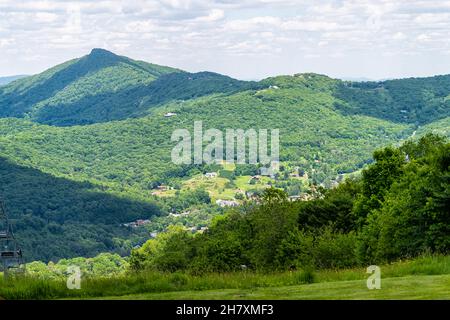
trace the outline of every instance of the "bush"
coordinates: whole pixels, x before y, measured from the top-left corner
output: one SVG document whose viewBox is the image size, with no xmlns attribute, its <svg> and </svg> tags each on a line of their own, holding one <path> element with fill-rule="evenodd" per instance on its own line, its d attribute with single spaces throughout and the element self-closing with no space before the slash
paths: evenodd
<svg viewBox="0 0 450 320">
<path fill-rule="evenodd" d="M 356 234 L 352 232 L 346 234 L 334 232 L 331 227 L 326 227 L 316 238 L 313 253 L 316 267 L 321 268 L 344 268 L 353 266 L 357 264 L 356 253 Z"/>
</svg>

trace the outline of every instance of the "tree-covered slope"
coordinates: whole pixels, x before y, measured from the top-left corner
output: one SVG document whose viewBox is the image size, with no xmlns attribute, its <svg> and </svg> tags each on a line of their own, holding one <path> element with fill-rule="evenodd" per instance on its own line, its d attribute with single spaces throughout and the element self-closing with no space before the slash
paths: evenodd
<svg viewBox="0 0 450 320">
<path fill-rule="evenodd" d="M 15 117 L 26 118 L 36 122 L 60 126 L 81 125 L 118 120 L 145 115 L 150 107 L 169 101 L 190 99 L 214 93 L 233 92 L 256 86 L 253 82 L 238 81 L 229 77 L 209 72 L 203 72 L 192 74 L 175 69 L 132 60 L 101 49 L 94 49 L 89 55 L 62 64 L 37 75 L 29 77 L 0 88 L 0 117 Z"/>
<path fill-rule="evenodd" d="M 124 254 L 131 248 L 131 243 L 120 239 L 128 239 L 132 236 L 130 231 L 119 224 L 142 218 L 147 219 L 160 212 L 157 206 L 149 202 L 140 201 L 105 193 L 105 188 L 87 181 L 79 182 L 53 176 L 32 168 L 17 165 L 6 159 L 0 157 L 0 195 L 5 199 L 9 215 L 13 224 L 16 235 L 25 253 L 26 260 L 40 259 L 46 261 L 59 259 L 70 256 L 89 256 L 106 251 L 115 251 Z"/>
<path fill-rule="evenodd" d="M 428 132 L 431 132 L 435 134 L 450 137 L 450 117 L 447 117 L 440 120 L 438 120 L 423 126 L 421 126 L 417 129 L 416 134 L 419 136 L 421 136 Z"/>
<path fill-rule="evenodd" d="M 119 56 L 102 49 L 93 49 L 89 55 L 63 63 L 40 74 L 22 79 L 0 88 L 0 117 L 24 117 L 40 122 L 60 122 L 63 126 L 67 121 L 67 111 L 72 117 L 67 124 L 95 122 L 110 120 L 116 115 L 109 116 L 107 110 L 95 118 L 83 117 L 106 95 L 115 95 L 116 93 L 134 86 L 147 84 L 164 74 L 179 71 L 175 69 L 132 60 L 128 58 Z M 121 101 L 117 100 L 114 107 L 120 109 Z M 127 117 L 118 110 L 115 111 L 120 115 Z"/>
<path fill-rule="evenodd" d="M 281 160 L 306 171 L 314 182 L 319 183 L 335 178 L 338 173 L 352 172 L 368 162 L 373 149 L 396 141 L 411 134 L 412 127 L 365 116 L 346 116 L 332 109 L 334 98 L 327 92 L 319 93 L 300 88 L 272 89 L 213 95 L 185 101 L 178 101 L 155 107 L 146 117 L 82 126 L 58 127 L 39 124 L 23 119 L 0 119 L 0 151 L 4 159 L 0 173 L 0 194 L 7 200 L 17 231 L 27 253 L 27 259 L 49 260 L 63 257 L 90 256 L 106 251 L 124 252 L 133 242 L 122 240 L 131 238 L 129 230 L 120 229 L 120 223 L 133 221 L 137 218 L 148 218 L 160 211 L 154 205 L 152 189 L 159 184 L 184 179 L 199 172 L 192 166 L 177 166 L 171 162 L 171 150 L 176 144 L 170 140 L 174 129 L 185 128 L 192 132 L 194 121 L 202 120 L 204 129 L 249 128 L 280 129 L 281 143 Z M 176 112 L 176 117 L 164 117 L 165 112 Z"/>
<path fill-rule="evenodd" d="M 448 254 L 450 250 L 450 142 L 442 137 L 429 134 L 416 141 L 410 139 L 398 148 L 387 147 L 374 152 L 374 163 L 365 168 L 358 179 L 349 179 L 333 189 L 325 190 L 309 201 L 290 201 L 285 193 L 279 189 L 271 188 L 265 190 L 259 203 L 232 210 L 224 217 L 216 218 L 206 232 L 193 236 L 181 228 L 174 227 L 150 240 L 138 250 L 133 250 L 129 262 L 133 270 L 156 270 L 169 272 L 192 271 L 198 273 L 237 271 L 244 264 L 247 268 L 264 272 L 283 270 L 337 269 L 376 264 L 414 257 L 425 253 Z"/>
<path fill-rule="evenodd" d="M 194 121 L 203 121 L 203 129 L 280 129 L 280 153 L 282 164 L 306 172 L 311 183 L 330 185 L 335 176 L 358 170 L 370 162 L 373 150 L 415 135 L 420 136 L 429 131 L 442 130 L 449 135 L 448 99 L 441 98 L 449 94 L 444 77 L 376 83 L 354 84 L 315 74 L 302 74 L 269 78 L 258 82 L 246 82 L 209 72 L 191 73 L 132 60 L 96 48 L 87 56 L 64 63 L 38 75 L 21 79 L 0 88 L 0 151 L 2 158 L 0 173 L 0 195 L 7 199 L 21 238 L 26 238 L 25 247 L 35 258 L 48 259 L 94 254 L 108 250 L 120 251 L 131 243 L 112 238 L 130 237 L 118 224 L 169 211 L 162 199 L 155 208 L 153 189 L 160 184 L 182 185 L 181 181 L 201 172 L 197 166 L 177 166 L 171 162 L 171 151 L 176 143 L 170 140 L 173 130 L 187 128 L 192 134 Z M 63 241 L 59 250 L 56 243 L 46 252 L 45 243 Z M 416 116 L 404 118 L 411 110 Z M 167 112 L 176 113 L 171 117 L 164 117 Z"/>
<path fill-rule="evenodd" d="M 287 161 L 299 166 L 319 183 L 334 177 L 339 173 L 351 172 L 358 169 L 371 158 L 372 151 L 377 147 L 398 141 L 412 133 L 412 127 L 365 116 L 353 115 L 344 115 L 333 109 L 334 98 L 330 92 L 317 92 L 308 88 L 273 88 L 260 90 L 249 90 L 232 94 L 220 94 L 184 101 L 177 101 L 153 108 L 149 115 L 141 118 L 85 126 L 59 127 L 34 124 L 23 120 L 6 119 L 0 120 L 0 150 L 5 156 L 19 164 L 33 167 L 51 174 L 77 180 L 88 179 L 97 183 L 113 184 L 117 188 L 130 188 L 138 194 L 147 195 L 157 182 L 166 181 L 172 177 L 186 174 L 183 169 L 171 162 L 171 150 L 176 144 L 170 140 L 174 129 L 186 128 L 192 132 L 194 121 L 203 120 L 204 131 L 209 128 L 225 129 L 280 129 L 281 149 L 281 161 Z M 165 112 L 176 112 L 176 117 L 164 117 Z"/>
<path fill-rule="evenodd" d="M 215 93 L 231 93 L 259 86 L 255 83 L 240 81 L 218 74 L 207 72 L 195 73 L 176 72 L 163 75 L 151 82 L 128 86 L 113 93 L 109 92 L 99 93 L 93 96 L 89 96 L 77 101 L 58 104 L 50 108 L 45 108 L 40 110 L 35 121 L 42 123 L 59 126 L 64 126 L 104 122 L 145 116 L 152 107 L 171 101 L 191 99 Z"/>
<path fill-rule="evenodd" d="M 409 123 L 417 125 L 423 125 L 450 116 L 450 75 L 445 75 L 426 78 L 414 78 L 384 81 L 380 82 L 339 82 L 336 87 L 334 95 L 342 101 L 335 104 L 336 108 L 347 114 L 364 114 L 375 117 L 401 123 Z"/>
<path fill-rule="evenodd" d="M 329 92 L 336 100 L 332 107 L 346 115 L 365 115 L 398 123 L 404 123 L 418 126 L 427 124 L 450 116 L 450 75 L 444 75 L 425 78 L 414 78 L 390 80 L 378 82 L 357 82 L 343 81 L 316 74 L 307 73 L 290 76 L 281 76 L 264 79 L 258 84 L 275 86 L 281 88 L 306 88 L 318 93 Z"/>
<path fill-rule="evenodd" d="M 333 107 L 343 113 L 350 115 L 357 114 L 370 116 L 400 123 L 420 125 L 450 116 L 450 76 L 441 76 L 392 80 L 377 82 L 354 82 L 337 80 L 314 74 L 298 74 L 294 76 L 279 76 L 256 82 L 239 81 L 222 75 L 208 72 L 189 73 L 176 69 L 156 65 L 119 56 L 102 49 L 93 49 L 89 55 L 63 63 L 40 74 L 21 79 L 0 88 L 0 117 L 15 117 L 26 118 L 39 123 L 61 126 L 82 125 L 145 116 L 152 107 L 172 101 L 193 99 L 215 93 L 233 93 L 250 89 L 263 89 L 269 87 L 308 89 L 317 93 L 329 92 L 336 100 Z"/>
</svg>

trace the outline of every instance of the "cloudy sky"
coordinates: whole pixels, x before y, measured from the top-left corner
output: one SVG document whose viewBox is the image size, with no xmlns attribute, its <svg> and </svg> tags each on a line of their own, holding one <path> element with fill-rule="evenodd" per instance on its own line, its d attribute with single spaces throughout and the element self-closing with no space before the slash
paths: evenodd
<svg viewBox="0 0 450 320">
<path fill-rule="evenodd" d="M 416 0 L 312 0 L 308 1 L 298 0 L 112 0 L 103 1 L 89 0 L 74 1 L 52 0 L 0 0 L 0 76 L 37 73 L 63 61 L 89 53 L 92 48 L 99 47 L 133 58 L 176 67 L 189 71 L 214 71 L 242 79 L 258 79 L 273 75 L 303 72 L 315 72 L 341 78 L 366 78 L 375 79 L 450 74 L 450 1 Z"/>
</svg>

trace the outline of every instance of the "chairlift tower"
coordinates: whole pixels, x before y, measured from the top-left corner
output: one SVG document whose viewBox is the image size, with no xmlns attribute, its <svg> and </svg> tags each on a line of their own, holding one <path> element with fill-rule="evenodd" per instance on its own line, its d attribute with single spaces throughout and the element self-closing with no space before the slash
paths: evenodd
<svg viewBox="0 0 450 320">
<path fill-rule="evenodd" d="M 4 272 L 4 276 L 6 277 L 10 271 L 14 271 L 21 270 L 23 265 L 22 252 L 14 236 L 12 228 L 9 222 L 4 202 L 1 198 L 0 201 L 0 270 Z"/>
</svg>

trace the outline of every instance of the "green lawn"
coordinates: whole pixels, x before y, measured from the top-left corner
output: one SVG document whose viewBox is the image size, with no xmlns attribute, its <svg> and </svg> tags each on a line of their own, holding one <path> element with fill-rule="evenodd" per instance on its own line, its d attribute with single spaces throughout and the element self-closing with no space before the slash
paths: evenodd
<svg viewBox="0 0 450 320">
<path fill-rule="evenodd" d="M 450 275 L 437 275 L 433 276 L 412 276 L 382 279 L 381 289 L 377 290 L 371 290 L 367 289 L 365 280 L 360 280 L 329 282 L 292 286 L 272 287 L 249 289 L 232 289 L 197 291 L 188 291 L 131 295 L 116 297 L 107 297 L 103 299 L 143 299 L 156 300 L 160 299 L 177 300 L 186 300 L 241 299 L 323 299 L 355 299 L 359 300 L 372 299 L 450 299 Z"/>
</svg>

